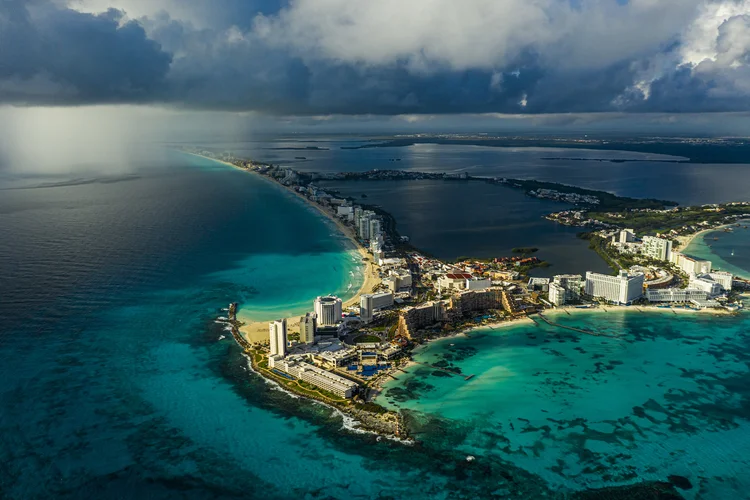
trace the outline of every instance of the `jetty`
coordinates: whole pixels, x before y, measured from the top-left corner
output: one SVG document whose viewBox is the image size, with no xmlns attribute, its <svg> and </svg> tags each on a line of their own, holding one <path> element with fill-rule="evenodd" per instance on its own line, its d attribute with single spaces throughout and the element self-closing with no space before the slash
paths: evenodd
<svg viewBox="0 0 750 500">
<path fill-rule="evenodd" d="M 236 321 L 232 322 L 231 333 L 233 337 L 236 342 L 246 353 L 250 353 L 252 350 L 252 345 L 240 334 L 239 327 Z"/>
</svg>

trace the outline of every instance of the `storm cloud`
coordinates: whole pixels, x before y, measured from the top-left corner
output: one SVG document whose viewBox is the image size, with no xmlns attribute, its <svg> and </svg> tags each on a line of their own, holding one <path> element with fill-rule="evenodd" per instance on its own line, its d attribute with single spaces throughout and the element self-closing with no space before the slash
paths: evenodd
<svg viewBox="0 0 750 500">
<path fill-rule="evenodd" d="M 226 0 L 207 2 L 196 0 L 6 0 L 0 3 L 0 102 L 23 105 L 57 105 L 115 103 L 150 103 L 184 108 L 260 112 L 283 115 L 504 113 L 523 114 L 621 112 L 661 112 L 672 113 L 750 110 L 750 0 L 410 0 L 290 0 L 286 2 Z"/>
</svg>

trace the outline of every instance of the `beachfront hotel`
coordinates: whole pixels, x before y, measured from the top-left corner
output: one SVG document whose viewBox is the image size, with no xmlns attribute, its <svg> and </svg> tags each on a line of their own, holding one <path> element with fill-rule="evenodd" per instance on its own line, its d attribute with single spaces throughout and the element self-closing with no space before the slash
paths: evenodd
<svg viewBox="0 0 750 500">
<path fill-rule="evenodd" d="M 679 268 L 689 275 L 692 274 L 702 274 L 711 272 L 712 263 L 709 261 L 696 259 L 694 258 L 678 252 L 673 252 L 671 256 L 671 262 L 675 264 Z"/>
<path fill-rule="evenodd" d="M 566 292 L 565 288 L 561 285 L 553 282 L 554 283 L 549 284 L 549 302 L 556 306 L 561 306 L 565 305 L 566 301 Z"/>
<path fill-rule="evenodd" d="M 342 398 L 350 398 L 356 393 L 358 386 L 355 382 L 300 360 L 286 358 L 288 359 L 274 359 L 273 368 L 284 372 L 312 385 L 320 388 Z"/>
<path fill-rule="evenodd" d="M 300 342 L 304 344 L 313 344 L 315 340 L 315 336 L 317 329 L 317 318 L 315 313 L 307 313 L 306 315 L 300 318 Z"/>
<path fill-rule="evenodd" d="M 620 271 L 619 276 L 613 276 L 590 272 L 586 272 L 585 291 L 586 294 L 595 298 L 601 298 L 613 303 L 624 305 L 632 303 L 635 300 L 643 296 L 644 280 L 645 278 L 643 274 L 629 275 L 627 271 Z"/>
<path fill-rule="evenodd" d="M 394 303 L 394 294 L 391 292 L 382 292 L 384 293 L 368 294 L 363 294 L 360 299 L 360 318 L 363 323 L 369 323 L 373 320 L 375 312 L 386 307 L 391 307 Z"/>
<path fill-rule="evenodd" d="M 286 356 L 287 336 L 287 324 L 286 319 L 274 320 L 269 325 L 269 331 L 270 353 L 271 356 Z"/>
<path fill-rule="evenodd" d="M 648 289 L 646 292 L 646 297 L 649 302 L 656 303 L 686 303 L 693 300 L 704 301 L 708 299 L 708 295 L 705 291 L 694 289 L 666 288 L 668 289 Z"/>
<path fill-rule="evenodd" d="M 716 271 L 703 275 L 698 276 L 702 278 L 710 279 L 720 284 L 724 292 L 728 292 L 732 291 L 734 277 L 732 273 L 721 271 Z"/>
<path fill-rule="evenodd" d="M 672 241 L 667 239 L 650 236 L 644 236 L 642 239 L 641 253 L 646 257 L 660 261 L 670 261 L 672 250 Z"/>
<path fill-rule="evenodd" d="M 341 299 L 335 296 L 318 296 L 314 302 L 314 311 L 317 317 L 317 325 L 325 327 L 330 326 L 335 326 L 341 321 L 343 308 Z"/>
</svg>

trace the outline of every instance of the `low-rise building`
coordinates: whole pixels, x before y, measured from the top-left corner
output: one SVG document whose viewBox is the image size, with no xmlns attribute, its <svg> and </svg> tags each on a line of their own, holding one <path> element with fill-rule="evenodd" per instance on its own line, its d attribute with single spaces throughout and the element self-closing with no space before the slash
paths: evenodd
<svg viewBox="0 0 750 500">
<path fill-rule="evenodd" d="M 546 278 L 533 277 L 529 279 L 527 287 L 529 291 L 541 291 L 545 292 L 548 290 L 550 279 Z"/>
<path fill-rule="evenodd" d="M 410 271 L 403 269 L 401 270 L 393 270 L 383 280 L 383 284 L 392 292 L 398 292 L 398 291 L 411 289 L 412 285 L 412 275 Z"/>
<path fill-rule="evenodd" d="M 484 290 L 491 287 L 491 279 L 489 278 L 472 277 L 471 279 L 466 279 L 465 289 L 471 291 L 475 291 Z"/>
<path fill-rule="evenodd" d="M 646 289 L 646 297 L 649 302 L 656 303 L 687 303 L 693 300 L 705 300 L 708 298 L 708 294 L 704 291 L 696 289 L 682 289 L 678 288 L 656 289 Z"/>
<path fill-rule="evenodd" d="M 438 278 L 438 287 L 439 293 L 442 293 L 453 290 L 461 290 L 465 289 L 467 280 L 471 280 L 473 276 L 468 273 L 448 273 Z"/>
<path fill-rule="evenodd" d="M 355 382 L 310 364 L 297 360 L 293 360 L 285 359 L 280 362 L 276 362 L 274 368 L 279 369 L 303 381 L 343 398 L 350 398 L 356 393 L 358 386 Z"/>
</svg>

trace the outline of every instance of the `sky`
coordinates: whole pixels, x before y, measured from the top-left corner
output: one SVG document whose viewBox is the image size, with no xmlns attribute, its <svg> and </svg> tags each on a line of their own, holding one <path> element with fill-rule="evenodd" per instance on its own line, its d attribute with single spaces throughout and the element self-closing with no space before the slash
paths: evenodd
<svg viewBox="0 0 750 500">
<path fill-rule="evenodd" d="M 70 119 L 90 126 L 106 122 L 109 130 L 149 117 L 147 125 L 171 123 L 181 127 L 186 115 L 207 125 L 234 130 L 262 123 L 278 128 L 345 129 L 352 127 L 409 130 L 452 127 L 541 128 L 691 130 L 750 136 L 750 0 L 126 0 L 0 0 L 0 131 L 36 121 Z"/>
</svg>

